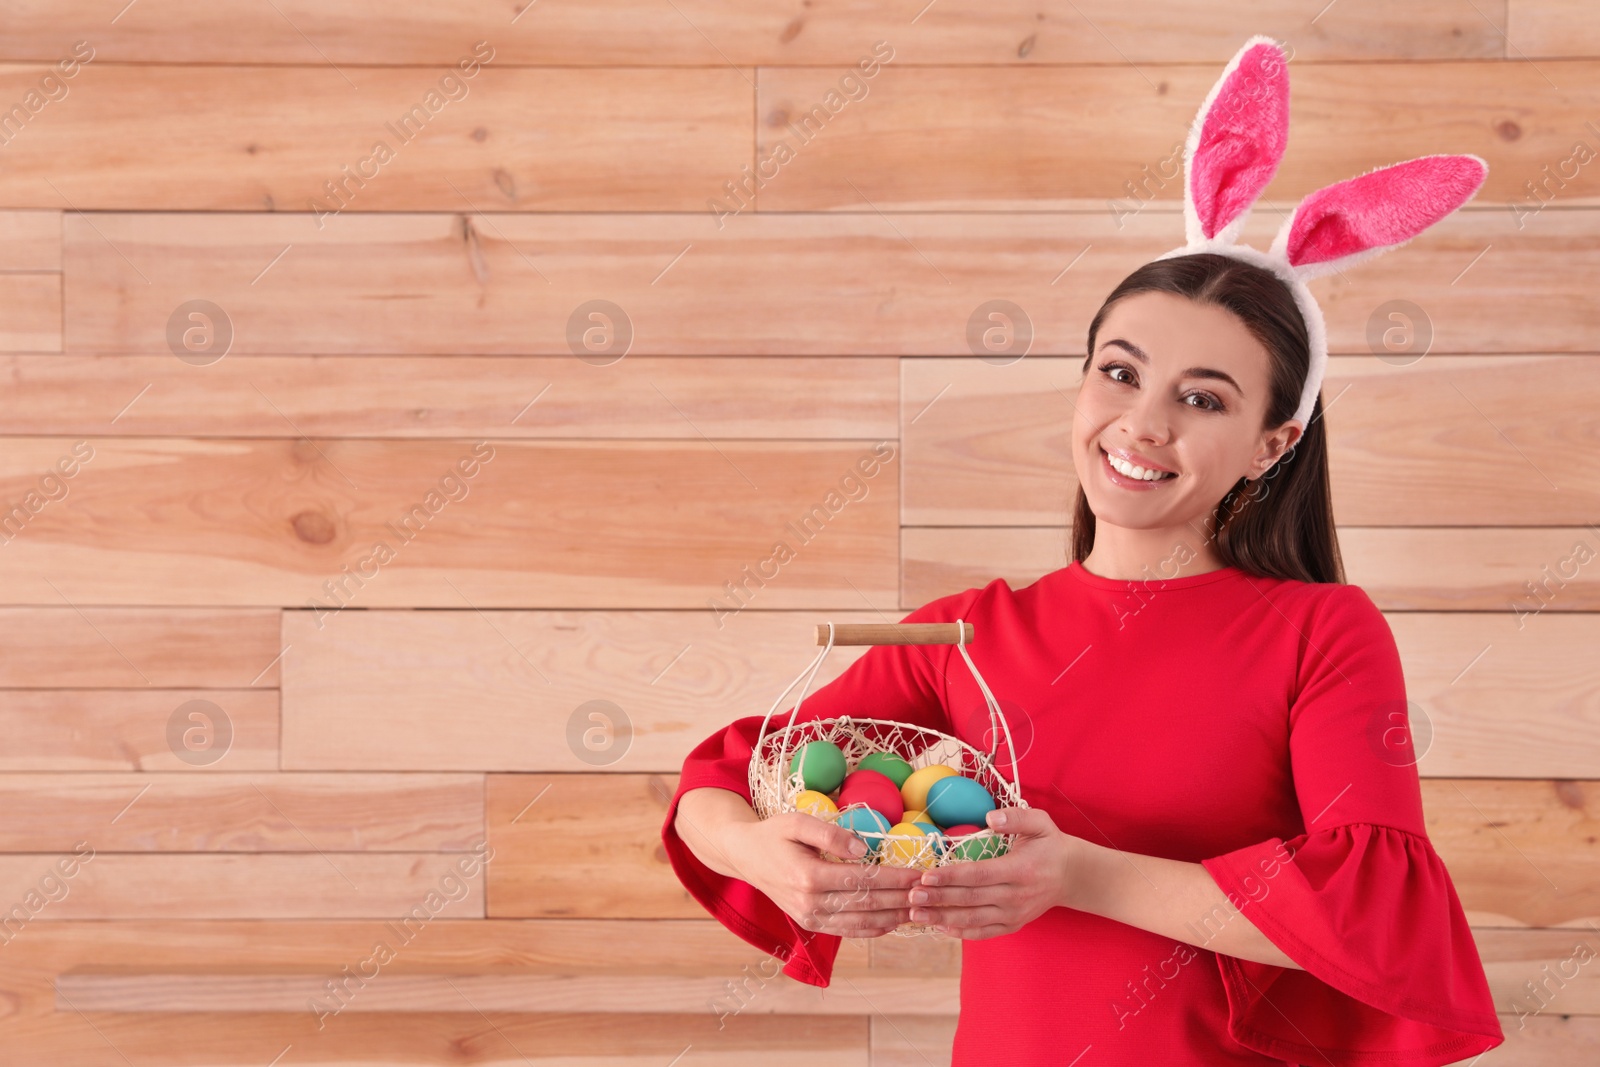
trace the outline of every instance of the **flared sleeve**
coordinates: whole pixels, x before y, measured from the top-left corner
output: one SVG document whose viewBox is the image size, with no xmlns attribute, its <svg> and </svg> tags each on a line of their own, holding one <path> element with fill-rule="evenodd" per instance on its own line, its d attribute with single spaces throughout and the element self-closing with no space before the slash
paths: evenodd
<svg viewBox="0 0 1600 1067">
<path fill-rule="evenodd" d="M 700 742 L 686 757 L 676 791 L 670 801 L 661 833 L 666 856 L 683 887 L 720 923 L 751 945 L 784 961 L 783 973 L 805 984 L 827 987 L 842 937 L 806 929 L 750 883 L 715 872 L 693 854 L 674 827 L 680 801 L 687 790 L 704 787 L 725 788 L 751 803 L 748 769 L 764 715 L 740 718 Z M 796 721 L 852 716 L 888 719 L 952 732 L 947 712 L 945 678 L 953 646 L 871 646 L 837 678 L 804 697 Z M 971 590 L 932 601 L 902 618 L 903 623 L 972 620 L 971 607 L 982 590 Z M 768 723 L 768 732 L 786 726 L 798 687 Z M 974 637 L 973 655 L 981 655 L 982 637 Z"/>
<path fill-rule="evenodd" d="M 1248 1048 L 1299 1064 L 1428 1067 L 1456 1063 L 1502 1044 L 1504 1037 L 1469 924 L 1447 870 L 1426 835 L 1399 652 L 1387 623 L 1363 589 L 1341 584 L 1328 592 L 1304 637 L 1297 691 L 1289 712 L 1290 760 L 1300 816 L 1298 830 L 1201 860 L 1231 903 L 1303 971 L 1216 954 L 1228 1000 L 1230 1036 Z"/>
</svg>

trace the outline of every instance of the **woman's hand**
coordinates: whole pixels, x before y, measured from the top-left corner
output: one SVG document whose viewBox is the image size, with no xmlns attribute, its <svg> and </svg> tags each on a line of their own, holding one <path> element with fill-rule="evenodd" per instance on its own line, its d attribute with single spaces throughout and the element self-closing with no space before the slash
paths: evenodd
<svg viewBox="0 0 1600 1067">
<path fill-rule="evenodd" d="M 984 939 L 1013 933 L 1052 907 L 1066 903 L 1079 867 L 1076 862 L 1089 843 L 1060 831 L 1046 811 L 1036 808 L 1004 808 L 988 813 L 989 829 L 1018 835 L 1007 853 L 995 858 L 947 864 L 922 873 L 921 885 L 910 890 L 911 921 L 933 923 L 940 931 L 962 939 Z"/>
<path fill-rule="evenodd" d="M 725 830 L 729 854 L 735 857 L 740 877 L 762 892 L 805 929 L 848 937 L 877 937 L 889 932 L 909 919 L 908 889 L 918 883 L 922 870 L 827 860 L 821 852 L 854 860 L 865 851 L 865 843 L 848 830 L 803 812 L 788 812 L 755 822 L 733 823 Z"/>
</svg>

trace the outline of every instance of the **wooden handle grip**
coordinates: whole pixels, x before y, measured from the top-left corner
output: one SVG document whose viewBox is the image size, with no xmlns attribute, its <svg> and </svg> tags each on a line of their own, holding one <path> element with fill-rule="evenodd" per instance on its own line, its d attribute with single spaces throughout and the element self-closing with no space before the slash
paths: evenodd
<svg viewBox="0 0 1600 1067">
<path fill-rule="evenodd" d="M 834 624 L 833 645 L 917 645 L 962 643 L 961 627 L 965 629 L 965 643 L 970 644 L 974 638 L 974 625 L 970 622 L 959 624 L 953 623 L 889 624 Z M 828 644 L 829 625 L 819 623 L 817 633 L 817 645 Z"/>
</svg>

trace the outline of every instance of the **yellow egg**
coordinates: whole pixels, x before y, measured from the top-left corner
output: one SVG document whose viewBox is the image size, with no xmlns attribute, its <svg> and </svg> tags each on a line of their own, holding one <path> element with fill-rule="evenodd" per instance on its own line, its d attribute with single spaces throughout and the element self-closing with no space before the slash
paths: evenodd
<svg viewBox="0 0 1600 1067">
<path fill-rule="evenodd" d="M 936 861 L 935 851 L 926 840 L 926 832 L 911 823 L 901 822 L 890 828 L 888 837 L 883 841 L 881 855 L 883 865 L 898 867 L 915 867 L 925 869 L 933 867 Z"/>
<path fill-rule="evenodd" d="M 949 776 L 956 776 L 960 773 L 947 765 L 937 764 L 914 771 L 907 779 L 900 789 L 906 808 L 921 811 L 926 810 L 928 790 L 934 782 Z"/>
<path fill-rule="evenodd" d="M 908 824 L 913 824 L 917 822 L 933 822 L 927 816 L 925 811 L 912 809 L 908 808 L 905 812 L 901 822 Z"/>
<path fill-rule="evenodd" d="M 819 817 L 830 817 L 837 814 L 838 809 L 834 802 L 825 794 L 814 790 L 804 790 L 795 797 L 795 805 L 799 810 Z"/>
</svg>

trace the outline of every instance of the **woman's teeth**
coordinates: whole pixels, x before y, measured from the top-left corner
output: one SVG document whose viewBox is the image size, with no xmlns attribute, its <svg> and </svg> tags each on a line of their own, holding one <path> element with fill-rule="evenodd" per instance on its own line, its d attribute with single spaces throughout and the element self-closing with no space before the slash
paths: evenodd
<svg viewBox="0 0 1600 1067">
<path fill-rule="evenodd" d="M 1155 471 L 1131 464 L 1112 454 L 1105 453 L 1110 466 L 1125 477 L 1140 480 L 1154 481 L 1175 477 L 1175 474 Z"/>
</svg>

